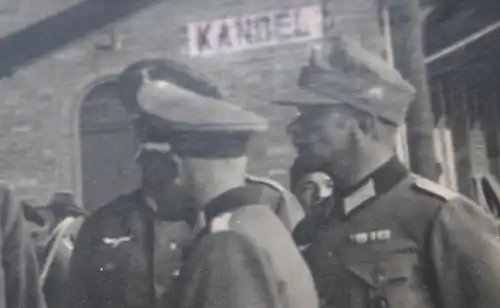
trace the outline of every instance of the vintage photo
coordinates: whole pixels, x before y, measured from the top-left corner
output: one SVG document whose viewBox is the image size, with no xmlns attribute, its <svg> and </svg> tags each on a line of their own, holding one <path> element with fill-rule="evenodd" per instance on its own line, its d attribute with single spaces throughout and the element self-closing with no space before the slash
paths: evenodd
<svg viewBox="0 0 500 308">
<path fill-rule="evenodd" d="M 10 0 L 0 2 L 0 308 L 500 308 L 500 108 L 497 75 L 500 70 L 500 1 L 494 0 Z"/>
</svg>

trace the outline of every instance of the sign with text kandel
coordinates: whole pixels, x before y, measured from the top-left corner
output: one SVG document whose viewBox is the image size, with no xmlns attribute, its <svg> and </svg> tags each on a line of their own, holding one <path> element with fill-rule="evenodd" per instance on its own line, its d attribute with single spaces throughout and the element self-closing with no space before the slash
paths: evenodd
<svg viewBox="0 0 500 308">
<path fill-rule="evenodd" d="M 306 7 L 293 8 L 285 10 L 271 11 L 254 14 L 215 20 L 207 22 L 201 22 L 189 24 L 187 28 L 188 50 L 190 56 L 205 56 L 217 53 L 225 53 L 281 44 L 300 42 L 319 38 L 323 35 L 322 14 L 321 6 L 304 6 Z"/>
</svg>

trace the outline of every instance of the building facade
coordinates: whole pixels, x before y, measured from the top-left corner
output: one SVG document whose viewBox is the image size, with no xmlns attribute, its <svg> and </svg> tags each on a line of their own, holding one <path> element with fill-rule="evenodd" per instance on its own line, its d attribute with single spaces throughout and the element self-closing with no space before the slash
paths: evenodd
<svg viewBox="0 0 500 308">
<path fill-rule="evenodd" d="M 498 54 L 500 48 L 496 42 L 500 36 L 500 32 L 496 30 L 453 51 L 430 65 L 430 76 L 429 80 L 432 90 L 432 99 L 434 106 L 434 112 L 438 120 L 437 125 L 441 131 L 448 131 L 453 150 L 452 157 L 448 160 L 454 164 L 457 186 L 460 191 L 472 197 L 477 199 L 477 183 L 472 179 L 481 177 L 488 174 L 500 178 L 500 106 L 498 100 L 500 96 L 498 82 L 500 75 L 500 66 L 498 62 Z"/>
<path fill-rule="evenodd" d="M 294 110 L 287 111 L 269 105 L 270 98 L 279 96 L 295 85 L 299 69 L 308 60 L 310 43 L 322 36 L 324 21 L 331 25 L 329 33 L 346 35 L 361 42 L 367 48 L 380 53 L 384 47 L 378 17 L 378 9 L 375 1 L 363 0 L 330 0 L 326 16 L 317 1 L 303 0 L 230 0 L 166 0 L 96 32 L 18 70 L 11 76 L 0 81 L 0 132 L 0 177 L 15 189 L 20 197 L 43 203 L 56 189 L 74 191 L 76 198 L 91 210 L 122 193 L 139 186 L 140 173 L 132 159 L 136 145 L 129 117 L 117 101 L 114 86 L 115 76 L 128 64 L 146 57 L 160 57 L 167 58 L 192 66 L 213 79 L 227 99 L 266 116 L 271 124 L 271 133 L 255 138 L 250 161 L 251 172 L 272 177 L 287 184 L 287 170 L 294 156 L 285 133 L 285 126 L 294 114 Z M 0 17 L 4 36 L 29 24 L 69 7 L 78 1 L 39 0 L 33 9 L 33 1 L 19 0 L 8 2 L 4 7 L 15 8 L 15 12 Z"/>
</svg>

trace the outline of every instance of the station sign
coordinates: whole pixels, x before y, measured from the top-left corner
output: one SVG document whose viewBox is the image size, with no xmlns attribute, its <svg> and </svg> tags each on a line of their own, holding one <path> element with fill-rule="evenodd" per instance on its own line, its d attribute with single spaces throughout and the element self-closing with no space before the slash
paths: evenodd
<svg viewBox="0 0 500 308">
<path fill-rule="evenodd" d="M 269 46 L 300 42 L 321 38 L 323 34 L 323 16 L 321 7 L 317 5 L 263 12 L 255 14 L 232 17 L 205 22 L 192 23 L 187 26 L 187 46 L 189 55 L 193 57 L 213 55 L 219 53 L 226 53 Z"/>
</svg>

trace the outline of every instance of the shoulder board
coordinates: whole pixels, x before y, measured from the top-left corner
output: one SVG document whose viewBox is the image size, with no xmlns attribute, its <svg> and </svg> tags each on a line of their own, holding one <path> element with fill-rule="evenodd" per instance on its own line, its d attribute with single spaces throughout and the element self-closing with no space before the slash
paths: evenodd
<svg viewBox="0 0 500 308">
<path fill-rule="evenodd" d="M 222 232 L 230 230 L 230 221 L 232 217 L 232 213 L 224 213 L 214 218 L 210 224 L 210 233 L 215 233 Z"/>
<path fill-rule="evenodd" d="M 431 194 L 435 196 L 443 199 L 446 201 L 461 197 L 459 193 L 448 188 L 440 184 L 434 182 L 421 176 L 413 174 L 412 176 L 413 182 L 413 187 Z"/>
<path fill-rule="evenodd" d="M 257 183 L 265 185 L 281 193 L 285 193 L 285 188 L 278 182 L 271 179 L 265 177 L 261 177 L 249 174 L 247 174 L 246 177 L 247 182 L 252 183 Z"/>
</svg>

